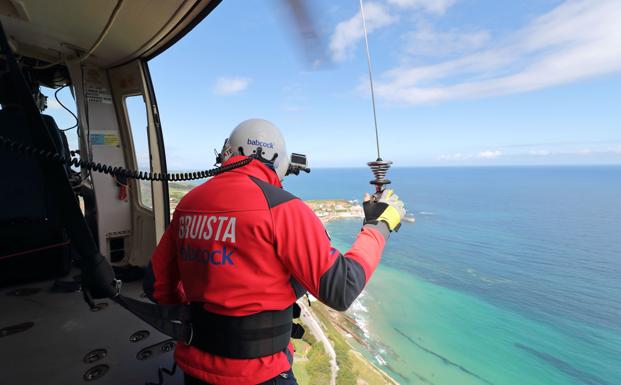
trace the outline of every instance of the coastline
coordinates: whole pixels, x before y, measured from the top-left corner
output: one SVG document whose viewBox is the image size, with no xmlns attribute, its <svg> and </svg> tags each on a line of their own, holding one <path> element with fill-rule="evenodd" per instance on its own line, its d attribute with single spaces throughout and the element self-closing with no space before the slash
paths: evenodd
<svg viewBox="0 0 621 385">
<path fill-rule="evenodd" d="M 400 385 L 396 380 L 366 357 L 350 342 L 351 340 L 363 347 L 368 347 L 368 342 L 364 339 L 365 332 L 351 315 L 331 309 L 316 300 L 308 304 L 303 299 L 299 301 L 302 308 L 302 320 L 307 329 L 307 333 L 312 332 L 319 341 L 329 341 L 330 345 L 326 350 L 330 358 L 332 377 L 330 383 L 334 383 L 334 356 L 336 353 L 337 370 L 336 384 L 377 385 Z M 310 200 L 305 202 L 315 213 L 324 225 L 332 221 L 364 218 L 364 211 L 362 205 L 356 200 L 333 199 L 329 200 Z M 300 385 L 306 385 L 308 378 L 305 372 L 301 377 Z M 410 215 L 408 222 L 414 222 L 414 217 Z M 305 367 L 298 367 L 298 371 L 306 370 Z M 302 354 L 301 359 L 306 360 L 306 356 Z M 322 326 L 317 330 L 316 323 Z"/>
<path fill-rule="evenodd" d="M 399 383 L 387 373 L 368 359 L 349 342 L 350 337 L 364 346 L 366 342 L 358 334 L 356 330 L 357 326 L 354 320 L 345 313 L 332 310 L 315 299 L 310 306 L 302 303 L 303 314 L 307 313 L 309 317 L 302 317 L 308 333 L 309 325 L 314 335 L 318 329 L 308 324 L 306 319 L 310 318 L 320 325 L 321 336 L 316 338 L 320 341 L 329 340 L 331 345 L 327 350 L 333 352 L 328 355 L 330 356 L 336 351 L 336 361 L 338 365 L 336 384 L 377 385 L 399 385 Z M 301 385 L 306 385 L 305 381 L 299 381 Z"/>
<path fill-rule="evenodd" d="M 333 199 L 327 199 L 325 200 L 306 200 L 305 202 L 314 212 L 324 225 L 327 223 L 337 220 L 356 219 L 364 219 L 364 210 L 362 204 L 357 200 Z M 415 222 L 415 218 L 412 214 L 407 214 L 402 220 L 402 222 L 413 223 Z"/>
<path fill-rule="evenodd" d="M 345 219 L 360 219 L 364 218 L 364 212 L 360 203 L 356 200 L 333 199 L 329 200 L 308 200 L 304 201 L 314 212 L 323 224 L 336 220 Z"/>
<path fill-rule="evenodd" d="M 614 227 L 600 226 L 591 221 L 593 211 L 603 218 L 615 213 L 613 192 L 618 183 L 611 183 L 607 172 L 597 176 L 584 170 L 559 173 L 554 170 L 515 170 L 506 168 L 501 171 L 439 169 L 432 174 L 414 169 L 403 175 L 402 195 L 408 204 L 414 195 L 422 198 L 417 214 L 420 226 L 403 226 L 396 242 L 392 243 L 359 302 L 346 314 L 357 322 L 361 330 L 359 337 L 368 343 L 369 350 L 350 337 L 348 341 L 368 359 L 402 383 L 424 383 L 474 385 L 483 382 L 480 378 L 496 384 L 572 384 L 580 382 L 572 373 L 611 383 L 621 376 L 610 349 L 620 345 L 613 312 L 607 311 L 620 304 L 612 298 L 608 310 L 600 306 L 607 303 L 599 295 L 600 303 L 591 303 L 575 283 L 566 283 L 559 274 L 545 274 L 533 267 L 560 266 L 569 274 L 614 288 L 614 282 L 597 275 L 590 268 L 614 260 Z M 311 198 L 356 197 L 354 175 L 344 174 L 348 179 L 335 171 L 318 182 L 298 185 L 292 192 Z M 344 219 L 327 222 L 335 248 L 345 251 L 354 240 L 361 224 L 361 219 Z M 576 309 L 562 308 L 538 295 L 551 285 L 563 291 Z M 466 181 L 476 186 L 496 186 L 494 190 L 476 187 L 448 194 L 456 179 Z M 533 199 L 532 192 L 515 188 L 536 182 L 546 194 L 542 199 Z M 588 179 L 595 185 L 606 182 L 604 192 L 581 189 L 577 182 Z M 568 234 L 550 217 L 550 213 L 567 214 Z M 481 206 L 494 208 L 499 215 L 481 215 Z M 588 249 L 573 248 L 583 235 Z M 330 185 L 335 179 L 343 183 L 327 190 L 316 185 Z M 330 370 L 325 359 L 326 380 L 315 384 L 328 385 Z M 525 264 L 506 263 L 522 258 L 533 263 Z M 520 205 L 507 205 L 505 199 L 515 199 Z M 548 237 L 540 237 L 544 230 L 553 230 Z M 344 319 L 342 325 L 356 329 Z M 578 205 L 588 199 L 596 203 Z M 593 227 L 583 228 L 583 223 L 592 223 Z M 604 235 L 609 242 L 597 242 Z M 593 273 L 582 277 L 580 271 Z M 532 209 L 525 213 L 523 204 Z M 552 241 L 559 248 L 549 248 Z"/>
</svg>

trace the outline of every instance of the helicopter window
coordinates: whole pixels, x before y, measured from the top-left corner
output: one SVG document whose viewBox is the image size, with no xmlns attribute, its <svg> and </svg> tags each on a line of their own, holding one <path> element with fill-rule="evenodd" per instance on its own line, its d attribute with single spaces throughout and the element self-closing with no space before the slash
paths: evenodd
<svg viewBox="0 0 621 385">
<path fill-rule="evenodd" d="M 78 128 L 77 111 L 76 103 L 73 97 L 69 86 L 62 86 L 56 89 L 43 86 L 40 86 L 40 91 L 42 95 L 46 97 L 45 104 L 42 114 L 51 116 L 54 120 L 58 127 L 66 138 L 69 150 L 79 150 L 79 138 L 80 132 Z M 85 215 L 85 202 L 82 195 L 78 195 L 77 197 L 81 211 Z M 79 171 L 79 168 L 71 166 L 74 171 Z"/>
<path fill-rule="evenodd" d="M 135 164 L 139 170 L 150 170 L 150 159 L 147 126 L 148 128 L 146 106 L 142 95 L 132 95 L 125 98 L 124 102 L 133 143 L 134 148 Z M 137 185 L 138 191 L 139 203 L 146 208 L 153 209 L 152 201 L 151 182 L 140 180 Z"/>
</svg>

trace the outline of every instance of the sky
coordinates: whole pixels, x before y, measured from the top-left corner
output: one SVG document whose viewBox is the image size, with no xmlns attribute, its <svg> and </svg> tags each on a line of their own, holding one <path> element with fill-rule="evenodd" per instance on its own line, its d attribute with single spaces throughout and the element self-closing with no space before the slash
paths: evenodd
<svg viewBox="0 0 621 385">
<path fill-rule="evenodd" d="M 524 0 L 519 2 L 490 0 L 375 0 L 365 2 L 375 86 L 382 157 L 402 166 L 621 164 L 621 0 Z M 307 153 L 311 167 L 344 167 L 361 166 L 376 158 L 370 93 L 358 0 L 312 0 L 316 27 L 324 46 L 312 61 L 302 53 L 287 11 L 275 0 L 224 0 L 209 16 L 177 44 L 149 62 L 163 127 L 169 170 L 210 168 L 214 163 L 213 149 L 218 149 L 235 125 L 248 118 L 267 118 L 283 130 L 289 152 Z"/>
</svg>

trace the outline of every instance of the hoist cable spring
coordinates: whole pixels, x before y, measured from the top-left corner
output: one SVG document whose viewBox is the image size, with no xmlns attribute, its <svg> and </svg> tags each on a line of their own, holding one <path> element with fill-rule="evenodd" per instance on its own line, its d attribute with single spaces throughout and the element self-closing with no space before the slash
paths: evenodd
<svg viewBox="0 0 621 385">
<path fill-rule="evenodd" d="M 380 158 L 375 161 L 368 162 L 367 164 L 370 168 L 375 177 L 375 179 L 369 182 L 376 187 L 377 192 L 383 191 L 385 185 L 392 183 L 390 180 L 385 178 L 388 171 L 392 164 L 392 161 L 385 161 Z"/>
<path fill-rule="evenodd" d="M 10 139 L 0 136 L 0 148 L 5 148 L 16 153 L 33 156 L 43 160 L 48 160 L 71 166 L 102 173 L 117 177 L 151 181 L 186 181 L 202 179 L 214 176 L 249 164 L 253 158 L 249 158 L 209 170 L 181 173 L 158 173 L 125 169 L 121 167 L 107 165 L 91 161 L 75 158 L 77 152 L 71 151 L 69 156 L 64 156 L 56 152 L 35 147 L 16 142 Z"/>
</svg>

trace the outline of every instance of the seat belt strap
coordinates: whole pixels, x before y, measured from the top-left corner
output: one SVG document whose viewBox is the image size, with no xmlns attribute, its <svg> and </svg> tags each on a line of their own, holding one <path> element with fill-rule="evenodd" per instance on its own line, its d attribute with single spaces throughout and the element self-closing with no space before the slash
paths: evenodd
<svg viewBox="0 0 621 385">
<path fill-rule="evenodd" d="M 129 311 L 148 324 L 161 332 L 182 342 L 189 342 L 192 338 L 191 313 L 190 305 L 166 305 L 154 304 L 141 301 L 121 295 L 119 295 L 113 299 L 125 309 Z"/>
</svg>

